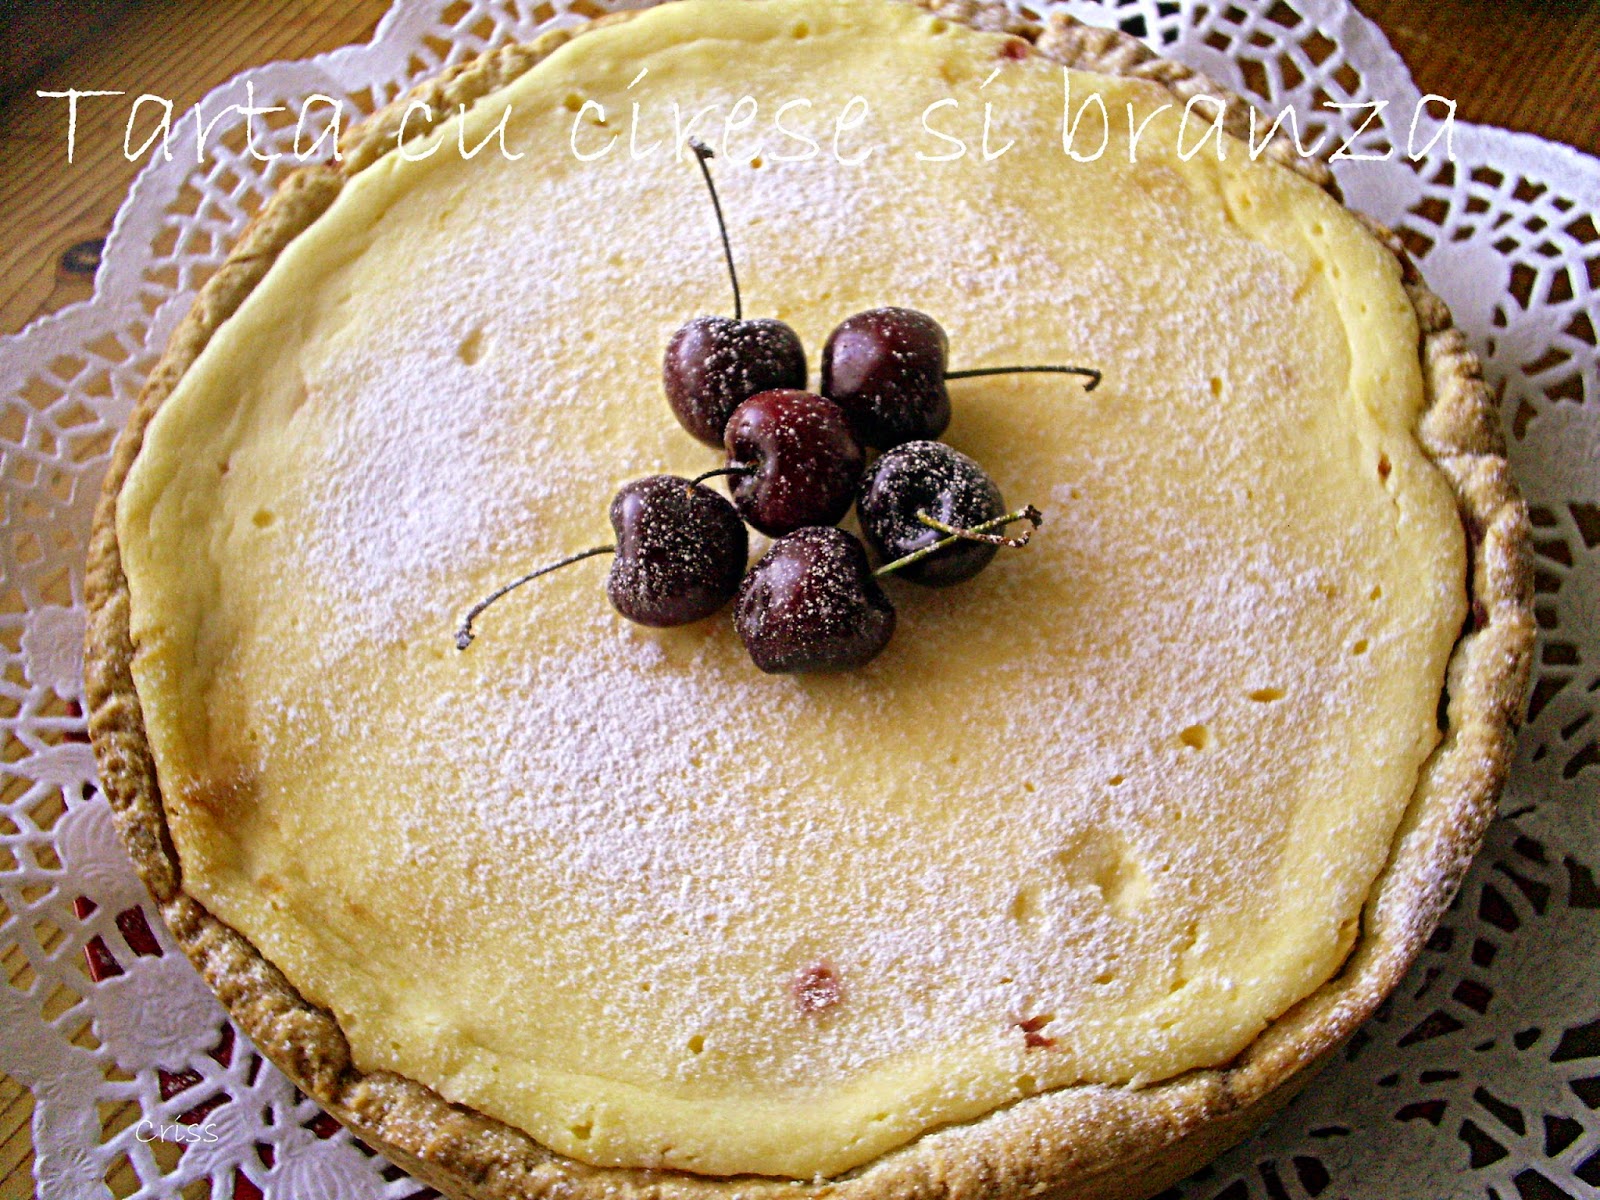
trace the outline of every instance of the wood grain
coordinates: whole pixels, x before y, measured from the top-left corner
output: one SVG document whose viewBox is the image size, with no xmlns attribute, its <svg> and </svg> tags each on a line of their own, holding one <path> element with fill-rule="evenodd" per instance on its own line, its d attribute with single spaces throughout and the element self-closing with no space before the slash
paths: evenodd
<svg viewBox="0 0 1600 1200">
<path fill-rule="evenodd" d="M 158 5 L 132 5 L 111 17 L 99 35 L 44 72 L 0 113 L 0 330 L 11 333 L 38 315 L 90 295 L 93 277 L 63 269 L 61 256 L 75 244 L 103 237 L 139 166 L 125 160 L 123 146 L 129 104 L 140 93 L 149 92 L 173 100 L 179 114 L 245 67 L 272 61 L 305 57 L 368 38 L 388 4 L 370 0 L 304 0 L 272 5 L 242 0 L 170 0 Z M 74 162 L 66 162 L 66 100 L 38 98 L 35 92 L 67 90 L 125 90 L 127 97 L 81 100 Z"/>
<path fill-rule="evenodd" d="M 123 157 L 123 135 L 131 96 L 146 91 L 172 99 L 180 112 L 248 65 L 313 55 L 369 36 L 388 4 L 383 0 L 299 0 L 269 5 L 246 0 L 168 0 L 161 4 L 96 4 L 94 34 L 56 54 L 15 51 L 4 61 L 13 72 L 36 70 L 0 109 L 0 331 L 13 332 L 31 320 L 91 294 L 94 240 L 103 237 L 138 168 Z M 1410 65 L 1419 87 L 1457 100 L 1459 118 L 1523 130 L 1600 155 L 1600 0 L 1355 0 L 1359 8 L 1378 22 Z M 32 1197 L 31 1095 L 16 1082 L 0 1075 L 0 1200 Z M 71 88 L 126 90 L 130 97 L 83 101 L 73 164 L 65 158 L 65 101 L 39 99 L 34 92 Z M 107 1178 L 115 1194 L 126 1195 L 138 1185 L 125 1164 Z M 0 15 L 0 39 L 18 42 L 16 17 Z M 108 1126 L 128 1121 L 127 1112 L 107 1112 Z"/>
<path fill-rule="evenodd" d="M 1434 92 L 1458 101 L 1459 119 L 1501 126 L 1572 144 L 1591 154 L 1600 155 L 1600 3 L 1593 0 L 1353 0 L 1356 6 L 1380 25 L 1407 63 L 1422 93 Z"/>
</svg>

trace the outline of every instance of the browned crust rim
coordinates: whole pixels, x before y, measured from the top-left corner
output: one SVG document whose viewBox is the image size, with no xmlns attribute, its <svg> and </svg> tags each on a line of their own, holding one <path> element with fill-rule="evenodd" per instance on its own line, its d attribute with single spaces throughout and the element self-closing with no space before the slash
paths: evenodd
<svg viewBox="0 0 1600 1200">
<path fill-rule="evenodd" d="M 333 203 L 344 181 L 395 147 L 406 102 L 423 99 L 439 120 L 521 75 L 576 34 L 564 29 L 484 56 L 428 82 L 346 135 L 341 165 L 300 170 L 276 194 L 203 290 L 148 381 L 113 454 L 92 532 L 87 568 L 86 692 L 91 739 L 119 833 L 174 935 L 245 1032 L 300 1088 L 391 1159 L 447 1194 L 476 1199 L 622 1197 L 628 1200 L 776 1200 L 780 1197 L 918 1198 L 1063 1196 L 1131 1200 L 1165 1187 L 1242 1137 L 1290 1096 L 1396 985 L 1453 896 L 1492 818 L 1522 712 L 1535 634 L 1528 517 L 1509 471 L 1493 393 L 1444 304 L 1429 291 L 1391 232 L 1368 225 L 1396 255 L 1417 314 L 1428 404 L 1416 436 L 1455 490 L 1468 542 L 1471 616 L 1449 662 L 1447 731 L 1423 772 L 1386 867 L 1364 910 L 1362 934 L 1341 972 L 1281 1017 L 1227 1068 L 1200 1070 L 1140 1090 L 1091 1085 L 1041 1094 L 967 1124 L 938 1130 L 837 1179 L 803 1184 L 754 1177 L 710 1178 L 672 1172 L 590 1167 L 550 1152 L 524 1134 L 399 1075 L 359 1072 L 335 1018 L 307 1002 L 251 944 L 184 893 L 131 671 L 130 600 L 116 537 L 115 505 L 150 420 L 215 332 L 264 276 L 279 252 Z M 1227 131 L 1245 136 L 1248 103 L 1180 64 L 1160 59 L 1131 37 L 1057 18 L 1041 29 L 981 0 L 911 0 L 944 18 L 1026 39 L 1037 53 L 1066 66 L 1147 80 L 1184 99 L 1203 92 L 1223 98 Z M 1334 193 L 1328 168 L 1276 137 L 1266 155 Z M 432 123 L 414 116 L 407 135 L 421 137 Z"/>
</svg>

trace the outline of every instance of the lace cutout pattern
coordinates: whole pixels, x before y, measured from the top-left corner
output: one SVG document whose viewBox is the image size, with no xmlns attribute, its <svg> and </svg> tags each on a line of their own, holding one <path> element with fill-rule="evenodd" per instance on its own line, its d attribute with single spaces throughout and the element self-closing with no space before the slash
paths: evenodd
<svg viewBox="0 0 1600 1200">
<path fill-rule="evenodd" d="M 1014 7 L 1038 16 L 1057 6 L 1090 23 L 1119 27 L 1253 99 L 1270 116 L 1293 104 L 1304 142 L 1349 143 L 1333 168 L 1348 201 L 1397 229 L 1504 391 L 1504 416 L 1518 479 L 1533 508 L 1540 640 L 1530 715 L 1500 819 L 1448 916 L 1401 987 L 1309 1090 L 1261 1133 L 1167 1195 L 1188 1200 L 1383 1195 L 1387 1200 L 1587 1196 L 1600 1182 L 1600 804 L 1600 394 L 1596 325 L 1600 279 L 1600 163 L 1562 145 L 1463 122 L 1439 139 L 1443 104 L 1423 99 L 1381 32 L 1343 0 L 1074 0 Z M 32 1089 L 39 1196 L 410 1198 L 432 1194 L 363 1147 L 295 1090 L 241 1035 L 171 941 L 116 841 L 86 740 L 81 704 L 82 562 L 96 494 L 112 441 L 173 327 L 291 164 L 253 156 L 238 122 L 218 122 L 202 168 L 191 153 L 152 163 L 135 183 L 107 241 L 93 297 L 1 340 L 0 713 L 7 737 L 0 779 L 0 1068 Z M 369 44 L 248 70 L 204 99 L 199 111 L 209 122 L 233 103 L 300 105 L 317 93 L 366 114 L 414 82 L 484 50 L 620 6 L 585 0 L 413 0 L 395 6 Z M 255 151 L 288 155 L 296 146 L 292 114 L 259 121 Z M 198 116 L 175 123 L 174 146 L 195 145 Z"/>
</svg>

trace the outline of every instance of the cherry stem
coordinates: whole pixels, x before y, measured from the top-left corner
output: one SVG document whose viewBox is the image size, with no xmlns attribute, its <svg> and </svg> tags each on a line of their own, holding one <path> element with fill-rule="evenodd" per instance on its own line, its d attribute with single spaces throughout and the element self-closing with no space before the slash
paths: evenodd
<svg viewBox="0 0 1600 1200">
<path fill-rule="evenodd" d="M 922 524 L 958 539 L 976 541 L 1012 548 L 1020 548 L 1028 544 L 1033 529 L 1038 527 L 1042 519 L 1042 514 L 1030 504 L 1001 520 L 1029 520 L 1033 526 L 1018 536 L 1007 536 L 1003 534 L 984 532 L 993 522 L 966 529 L 955 527 L 938 520 L 925 512 L 919 511 L 916 515 Z"/>
<path fill-rule="evenodd" d="M 1072 366 L 1039 365 L 1037 366 L 1013 366 L 986 368 L 977 368 L 946 372 L 944 379 L 951 380 L 1021 373 L 1046 373 L 1071 374 L 1085 377 L 1089 380 L 1084 386 L 1084 392 L 1093 391 L 1102 380 L 1102 372 L 1097 369 Z"/>
<path fill-rule="evenodd" d="M 707 162 L 715 156 L 714 152 L 700 140 L 691 138 L 688 143 L 698 162 L 710 194 L 726 258 L 733 290 L 735 320 L 742 320 L 742 302 L 728 233 L 718 195 Z"/>
<path fill-rule="evenodd" d="M 947 536 L 877 569 L 874 573 L 875 577 L 885 575 L 935 553 L 959 541 L 970 540 L 1016 548 L 1026 545 L 1031 537 L 1031 529 L 1018 537 L 994 536 L 991 531 L 1025 519 L 1036 529 L 1042 522 L 1042 513 L 1034 506 L 1028 505 L 970 528 L 960 529 L 937 521 L 926 513 L 919 511 L 916 516 L 923 523 L 933 528 L 946 532 Z"/>
<path fill-rule="evenodd" d="M 724 467 L 710 470 L 690 480 L 686 486 L 686 490 L 691 490 L 696 486 L 708 479 L 721 476 L 750 475 L 755 473 L 757 468 L 751 465 L 739 463 L 734 463 Z"/>
<path fill-rule="evenodd" d="M 473 621 L 486 609 L 511 591 L 541 576 L 582 560 L 602 554 L 616 553 L 616 545 L 594 547 L 572 555 L 534 571 L 503 586 L 470 609 L 456 635 L 456 646 L 459 651 L 465 651 L 475 638 L 472 628 Z"/>
</svg>

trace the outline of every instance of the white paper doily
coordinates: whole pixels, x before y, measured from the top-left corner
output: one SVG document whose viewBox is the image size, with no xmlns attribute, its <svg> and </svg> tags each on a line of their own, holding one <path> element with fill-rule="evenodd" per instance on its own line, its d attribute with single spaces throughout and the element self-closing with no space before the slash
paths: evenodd
<svg viewBox="0 0 1600 1200">
<path fill-rule="evenodd" d="M 1600 162 L 1560 145 L 1465 122 L 1417 164 L 1405 158 L 1418 89 L 1380 31 L 1342 0 L 1071 0 L 1059 6 L 1092 23 L 1118 26 L 1277 112 L 1287 103 L 1343 136 L 1367 110 L 1329 111 L 1322 102 L 1389 101 L 1350 150 L 1388 159 L 1334 164 L 1347 200 L 1404 233 L 1426 275 L 1505 388 L 1504 415 L 1517 476 L 1532 508 L 1537 548 L 1538 665 L 1530 715 L 1499 821 L 1451 912 L 1402 986 L 1321 1078 L 1265 1131 L 1166 1195 L 1191 1200 L 1490 1197 L 1502 1200 L 1600 1195 L 1600 635 L 1600 396 L 1596 328 L 1600 318 Z M 174 161 L 149 167 L 132 188 L 106 244 L 94 297 L 0 340 L 6 392 L 0 398 L 0 503 L 0 718 L 8 735 L 0 771 L 0 947 L 9 971 L 0 991 L 0 1068 L 34 1090 L 35 1171 L 42 1200 L 111 1197 L 108 1177 L 136 1196 L 344 1200 L 429 1194 L 323 1116 L 240 1036 L 161 926 L 114 835 L 86 741 L 81 710 L 82 563 L 90 519 L 109 446 L 171 330 L 288 165 L 251 158 L 238 120 L 219 123 L 204 168 L 194 167 L 194 113 L 174 126 Z M 247 71 L 201 102 L 209 121 L 253 87 L 256 105 L 294 105 L 319 92 L 367 113 L 415 81 L 485 49 L 618 6 L 578 0 L 402 0 L 366 45 Z M 268 116 L 257 146 L 290 151 L 294 125 Z"/>
</svg>

